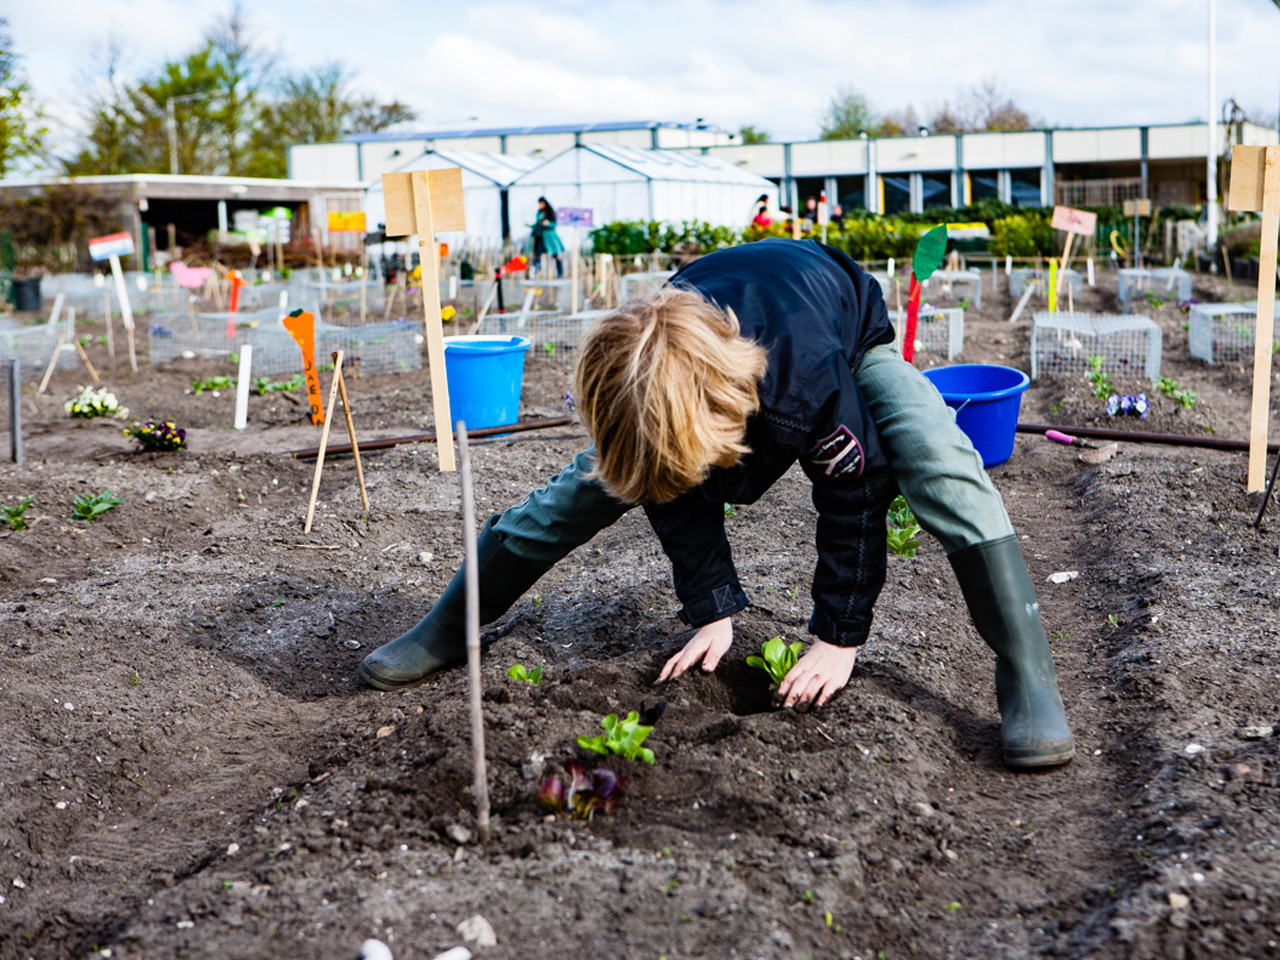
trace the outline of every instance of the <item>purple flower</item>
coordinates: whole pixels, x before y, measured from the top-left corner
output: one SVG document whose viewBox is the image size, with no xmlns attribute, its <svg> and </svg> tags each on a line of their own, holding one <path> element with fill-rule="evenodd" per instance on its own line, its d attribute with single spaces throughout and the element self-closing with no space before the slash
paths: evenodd
<svg viewBox="0 0 1280 960">
<path fill-rule="evenodd" d="M 1145 393 L 1140 393 L 1134 398 L 1133 411 L 1139 415 L 1140 419 L 1145 420 L 1149 410 L 1149 402 Z"/>
<path fill-rule="evenodd" d="M 1113 394 L 1107 399 L 1106 410 L 1108 415 L 1114 417 L 1120 411 L 1121 400 L 1118 395 Z"/>
</svg>

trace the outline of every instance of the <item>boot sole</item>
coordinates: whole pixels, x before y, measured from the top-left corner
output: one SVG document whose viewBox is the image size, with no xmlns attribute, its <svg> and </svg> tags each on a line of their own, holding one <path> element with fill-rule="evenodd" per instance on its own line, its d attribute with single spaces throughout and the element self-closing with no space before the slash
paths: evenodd
<svg viewBox="0 0 1280 960">
<path fill-rule="evenodd" d="M 1075 747 L 1071 746 L 1065 750 L 1051 753 L 1045 753 L 1023 756 L 1011 756 L 1005 753 L 1003 757 L 1006 766 L 1014 770 L 1032 770 L 1060 766 L 1069 762 L 1075 757 Z"/>
<path fill-rule="evenodd" d="M 386 692 L 391 692 L 408 688 L 424 682 L 431 674 L 415 680 L 405 681 L 396 681 L 380 677 L 366 670 L 362 664 L 357 670 L 365 684 L 379 691 Z"/>
</svg>

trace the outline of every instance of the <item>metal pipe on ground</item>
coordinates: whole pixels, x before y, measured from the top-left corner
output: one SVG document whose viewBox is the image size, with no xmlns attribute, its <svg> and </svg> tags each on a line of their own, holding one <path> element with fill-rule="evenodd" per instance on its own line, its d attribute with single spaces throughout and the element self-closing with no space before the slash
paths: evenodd
<svg viewBox="0 0 1280 960">
<path fill-rule="evenodd" d="M 468 436 L 473 439 L 517 433 L 546 428 L 569 425 L 575 422 L 574 417 L 560 417 L 478 429 L 468 431 Z M 433 432 L 400 437 L 361 441 L 360 448 L 362 452 L 390 449 L 396 446 L 412 443 L 437 442 L 437 435 Z M 287 452 L 294 458 L 303 460 L 316 458 L 319 453 L 318 447 L 296 450 Z M 326 454 L 326 458 L 344 454 L 350 455 L 352 451 L 350 444 L 328 446 Z"/>
<path fill-rule="evenodd" d="M 1047 424 L 1019 423 L 1016 428 L 1018 433 L 1043 434 L 1049 430 L 1057 430 L 1085 438 L 1138 443 L 1147 443 L 1237 451 L 1248 451 L 1249 441 L 1223 439 L 1214 437 L 1204 437 L 1117 430 L 1101 428 L 1081 427 Z M 1267 446 L 1268 453 L 1280 452 L 1280 443 L 1272 443 Z"/>
</svg>

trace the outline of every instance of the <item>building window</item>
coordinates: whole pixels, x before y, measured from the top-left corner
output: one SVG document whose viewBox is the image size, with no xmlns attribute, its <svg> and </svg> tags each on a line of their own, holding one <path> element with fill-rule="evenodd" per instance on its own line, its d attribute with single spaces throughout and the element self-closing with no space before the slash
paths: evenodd
<svg viewBox="0 0 1280 960">
<path fill-rule="evenodd" d="M 951 174 L 948 170 L 940 172 L 930 172 L 921 174 L 922 196 L 922 209 L 951 206 Z"/>
<path fill-rule="evenodd" d="M 910 177 L 906 174 L 900 175 L 885 175 L 881 177 L 882 200 L 881 205 L 881 211 L 885 216 L 910 211 Z"/>
<path fill-rule="evenodd" d="M 986 199 L 999 199 L 999 175 L 997 170 L 987 170 L 983 171 L 972 171 L 967 174 L 969 189 L 966 204 L 973 204 Z"/>
<path fill-rule="evenodd" d="M 837 203 L 845 211 L 856 209 L 866 209 L 866 178 L 862 176 L 842 176 L 836 178 L 836 185 Z"/>
<path fill-rule="evenodd" d="M 1043 206 L 1041 187 L 1041 170 L 1037 168 L 1010 170 L 1011 203 L 1016 206 L 1033 207 L 1038 208 Z"/>
</svg>

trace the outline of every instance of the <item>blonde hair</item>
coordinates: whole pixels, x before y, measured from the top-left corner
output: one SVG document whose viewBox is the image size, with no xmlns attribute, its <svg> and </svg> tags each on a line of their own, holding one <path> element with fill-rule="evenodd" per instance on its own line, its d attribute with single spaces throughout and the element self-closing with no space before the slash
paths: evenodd
<svg viewBox="0 0 1280 960">
<path fill-rule="evenodd" d="M 751 450 L 743 443 L 747 419 L 758 410 L 757 383 L 767 367 L 767 349 L 741 335 L 737 319 L 691 291 L 666 286 L 646 298 L 628 303 L 592 325 L 583 341 L 574 379 L 574 398 L 580 417 L 598 447 L 592 476 L 601 480 L 612 495 L 626 502 L 666 502 L 704 481 L 712 466 L 731 466 Z"/>
</svg>

